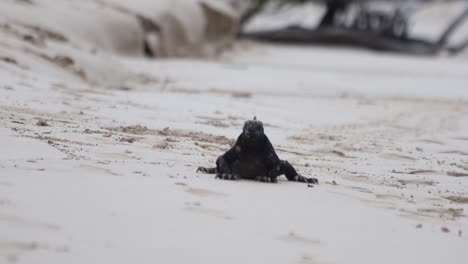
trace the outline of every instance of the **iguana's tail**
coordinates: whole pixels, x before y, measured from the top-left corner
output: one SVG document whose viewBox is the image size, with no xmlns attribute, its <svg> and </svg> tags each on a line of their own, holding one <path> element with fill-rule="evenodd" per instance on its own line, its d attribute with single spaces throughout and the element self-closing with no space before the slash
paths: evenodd
<svg viewBox="0 0 468 264">
<path fill-rule="evenodd" d="M 219 173 L 218 169 L 216 167 L 212 168 L 199 167 L 196 172 L 201 172 L 209 174 L 214 174 Z"/>
</svg>

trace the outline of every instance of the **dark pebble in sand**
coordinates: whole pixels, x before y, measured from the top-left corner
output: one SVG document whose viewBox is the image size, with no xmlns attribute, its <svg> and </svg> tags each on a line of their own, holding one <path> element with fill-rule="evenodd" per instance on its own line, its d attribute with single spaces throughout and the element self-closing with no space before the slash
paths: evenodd
<svg viewBox="0 0 468 264">
<path fill-rule="evenodd" d="M 45 126 L 43 127 L 48 126 L 50 125 L 44 120 L 40 120 L 35 124 L 38 126 Z"/>
</svg>

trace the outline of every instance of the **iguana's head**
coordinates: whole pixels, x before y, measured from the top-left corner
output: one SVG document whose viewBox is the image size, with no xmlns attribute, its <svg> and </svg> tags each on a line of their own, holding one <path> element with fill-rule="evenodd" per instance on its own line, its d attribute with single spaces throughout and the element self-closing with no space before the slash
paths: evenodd
<svg viewBox="0 0 468 264">
<path fill-rule="evenodd" d="M 263 124 L 262 122 L 257 120 L 255 116 L 254 118 L 255 119 L 246 121 L 243 128 L 243 133 L 246 139 L 250 140 L 254 140 L 263 137 L 264 133 L 264 129 Z"/>
</svg>

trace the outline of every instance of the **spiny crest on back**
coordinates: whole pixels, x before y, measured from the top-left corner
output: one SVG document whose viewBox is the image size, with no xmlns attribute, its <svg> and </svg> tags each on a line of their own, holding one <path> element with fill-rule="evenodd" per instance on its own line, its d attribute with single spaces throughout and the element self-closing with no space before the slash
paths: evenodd
<svg viewBox="0 0 468 264">
<path fill-rule="evenodd" d="M 243 129 L 244 131 L 249 130 L 262 131 L 262 133 L 264 129 L 263 124 L 261 121 L 257 120 L 257 118 L 255 115 L 252 120 L 248 120 L 244 123 L 244 127 Z"/>
</svg>

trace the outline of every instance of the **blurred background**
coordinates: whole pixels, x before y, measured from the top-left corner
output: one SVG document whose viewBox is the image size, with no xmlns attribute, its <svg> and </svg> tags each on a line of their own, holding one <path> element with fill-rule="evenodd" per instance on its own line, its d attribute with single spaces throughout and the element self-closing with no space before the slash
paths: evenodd
<svg viewBox="0 0 468 264">
<path fill-rule="evenodd" d="M 101 61 L 103 57 L 112 56 L 159 58 L 216 58 L 236 48 L 235 43 L 245 43 L 249 41 L 259 41 L 266 43 L 348 48 L 413 56 L 451 56 L 457 59 L 467 57 L 466 47 L 468 42 L 467 0 L 390 0 L 386 1 L 358 0 L 353 1 L 339 0 L 283 0 L 156 0 L 152 1 L 98 0 L 71 1 L 37 0 L 5 0 L 0 3 L 0 22 L 2 26 L 3 57 L 7 60 L 6 54 L 18 52 L 18 45 L 24 49 L 56 53 L 52 50 L 67 50 L 68 55 L 56 59 L 61 63 L 70 63 L 70 59 L 77 64 L 83 64 L 79 71 L 91 80 L 106 82 L 107 71 L 114 71 L 101 63 L 85 64 L 91 61 Z M 78 58 L 73 58 L 75 53 L 80 54 Z M 95 74 L 100 68 L 103 72 Z"/>
</svg>

